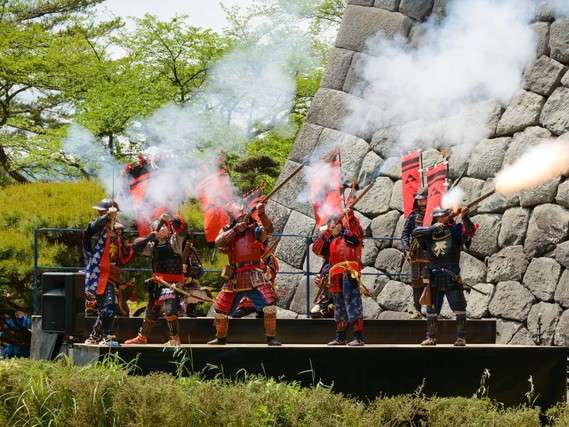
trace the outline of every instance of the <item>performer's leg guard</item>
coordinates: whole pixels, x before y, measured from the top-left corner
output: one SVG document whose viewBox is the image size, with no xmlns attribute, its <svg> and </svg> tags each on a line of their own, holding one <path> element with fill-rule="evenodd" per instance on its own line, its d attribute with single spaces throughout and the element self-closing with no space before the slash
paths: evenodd
<svg viewBox="0 0 569 427">
<path fill-rule="evenodd" d="M 416 319 L 421 319 L 422 317 L 422 307 L 419 301 L 422 294 L 424 288 L 414 287 L 412 288 L 413 294 L 413 303 L 415 311 L 411 317 L 411 318 Z"/>
<path fill-rule="evenodd" d="M 91 332 L 88 338 L 86 339 L 84 343 L 87 344 L 97 344 L 103 339 L 102 335 L 101 328 L 102 330 L 100 313 L 98 313 Z"/>
<path fill-rule="evenodd" d="M 334 340 L 328 343 L 328 345 L 332 346 L 345 345 L 347 341 L 346 331 L 348 326 L 348 322 L 346 321 L 337 321 L 336 324 L 336 336 Z"/>
<path fill-rule="evenodd" d="M 360 346 L 364 345 L 365 342 L 363 334 L 363 329 L 364 323 L 363 319 L 358 319 L 353 323 L 354 333 L 354 339 L 350 342 L 347 344 L 350 346 Z"/>
<path fill-rule="evenodd" d="M 208 344 L 213 345 L 222 345 L 226 343 L 226 339 L 228 332 L 228 315 L 219 313 L 216 313 L 215 316 L 214 321 L 216 332 L 216 338 L 208 342 Z"/>
<path fill-rule="evenodd" d="M 166 345 L 173 346 L 177 346 L 181 344 L 178 329 L 178 316 L 170 314 L 165 316 L 170 335 L 170 338 Z"/>
<path fill-rule="evenodd" d="M 277 307 L 273 305 L 270 305 L 263 308 L 263 318 L 265 333 L 267 340 L 268 345 L 275 346 L 282 345 L 276 338 L 276 321 Z"/>
<path fill-rule="evenodd" d="M 457 331 L 457 338 L 454 344 L 456 346 L 465 346 L 466 344 L 465 336 L 466 320 L 466 312 L 457 312 L 459 311 L 455 312 L 456 317 Z"/>
<path fill-rule="evenodd" d="M 427 315 L 427 328 L 426 339 L 420 344 L 426 346 L 429 345 L 436 345 L 437 327 L 437 322 L 438 314 L 429 312 Z"/>
</svg>

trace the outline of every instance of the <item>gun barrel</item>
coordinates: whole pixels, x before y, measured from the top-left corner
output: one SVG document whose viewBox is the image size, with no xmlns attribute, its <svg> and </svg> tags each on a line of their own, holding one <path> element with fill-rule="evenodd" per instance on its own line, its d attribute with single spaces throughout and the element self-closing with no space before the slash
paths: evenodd
<svg viewBox="0 0 569 427">
<path fill-rule="evenodd" d="M 476 199 L 470 202 L 466 207 L 469 209 L 471 209 L 480 203 L 484 200 L 493 195 L 496 191 L 495 189 L 494 189 L 482 195 Z"/>
<path fill-rule="evenodd" d="M 296 168 L 293 172 L 278 185 L 267 195 L 265 197 L 265 201 L 268 200 L 285 185 L 304 168 L 305 164 L 306 163 L 302 163 L 301 165 Z"/>
</svg>

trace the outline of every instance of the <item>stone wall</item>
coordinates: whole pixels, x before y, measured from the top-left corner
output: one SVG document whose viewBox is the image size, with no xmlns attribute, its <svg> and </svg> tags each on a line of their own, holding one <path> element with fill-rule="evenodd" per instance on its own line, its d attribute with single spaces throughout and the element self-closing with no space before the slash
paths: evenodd
<svg viewBox="0 0 569 427">
<path fill-rule="evenodd" d="M 498 319 L 498 342 L 517 344 L 544 344 L 569 345 L 569 240 L 569 181 L 562 177 L 534 190 L 508 197 L 494 195 L 482 204 L 473 220 L 481 225 L 469 251 L 461 257 L 463 276 L 467 283 L 486 292 L 488 296 L 473 292 L 467 295 L 470 318 L 494 317 Z M 343 165 L 350 176 L 373 170 L 384 162 L 390 132 L 384 128 L 374 133 L 347 134 L 341 132 L 343 120 L 349 113 L 347 103 L 362 102 L 357 96 L 359 64 L 366 39 L 381 30 L 389 37 L 400 35 L 408 38 L 414 46 L 420 45 L 419 25 L 431 14 L 443 17 L 446 0 L 350 0 L 322 84 L 314 99 L 305 124 L 298 137 L 281 177 L 284 177 L 318 146 L 337 141 L 341 145 Z M 455 178 L 467 167 L 467 173 L 460 183 L 470 200 L 493 186 L 492 177 L 505 164 L 511 163 L 527 148 L 548 137 L 567 133 L 569 127 L 569 19 L 554 19 L 543 9 L 532 25 L 538 36 L 537 59 L 525 72 L 526 84 L 506 108 L 496 108 L 491 135 L 479 143 L 467 160 L 460 159 L 451 152 L 449 159 L 451 178 Z M 367 236 L 400 236 L 403 222 L 399 167 L 391 167 L 378 177 L 371 192 L 357 207 Z M 365 301 L 366 316 L 372 318 L 405 318 L 412 307 L 410 287 L 384 276 L 368 276 L 364 279 L 375 295 Z M 297 177 L 269 204 L 268 211 L 275 218 L 278 232 L 310 234 L 315 226 L 310 206 L 299 202 L 298 196 L 303 187 L 303 178 Z M 365 272 L 407 272 L 400 243 L 367 240 L 364 251 Z M 306 289 L 302 276 L 281 276 L 279 290 L 281 309 L 304 313 Z M 281 239 L 276 251 L 284 271 L 299 271 L 305 262 L 304 244 L 301 239 Z M 433 164 L 442 159 L 442 154 L 432 148 L 425 153 L 426 163 Z M 442 315 L 451 316 L 449 308 L 445 305 Z M 318 267 L 318 260 L 311 258 L 312 267 Z"/>
</svg>

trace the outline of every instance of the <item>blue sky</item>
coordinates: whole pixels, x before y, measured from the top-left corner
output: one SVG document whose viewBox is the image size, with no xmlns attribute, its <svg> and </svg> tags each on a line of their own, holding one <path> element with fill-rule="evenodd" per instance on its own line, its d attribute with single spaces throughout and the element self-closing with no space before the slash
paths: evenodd
<svg viewBox="0 0 569 427">
<path fill-rule="evenodd" d="M 130 16 L 141 17 L 146 13 L 150 13 L 158 16 L 164 20 L 168 19 L 177 14 L 185 14 L 189 16 L 191 25 L 211 28 L 218 31 L 222 29 L 226 24 L 223 12 L 218 0 L 106 0 L 100 8 L 102 16 L 108 16 L 108 14 L 125 18 Z M 253 0 L 223 0 L 223 4 L 227 6 L 239 5 L 245 7 L 253 3 Z"/>
</svg>

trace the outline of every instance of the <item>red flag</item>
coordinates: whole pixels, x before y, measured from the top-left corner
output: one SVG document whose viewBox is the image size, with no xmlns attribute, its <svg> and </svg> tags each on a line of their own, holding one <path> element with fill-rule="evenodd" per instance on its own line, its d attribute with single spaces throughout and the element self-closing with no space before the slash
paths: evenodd
<svg viewBox="0 0 569 427">
<path fill-rule="evenodd" d="M 339 151 L 336 151 L 331 159 L 324 160 L 319 164 L 313 167 L 313 171 L 310 174 L 310 188 L 312 205 L 317 227 L 321 225 L 326 224 L 330 217 L 339 215 L 343 212 L 342 207 L 342 193 L 341 168 L 339 158 Z"/>
<path fill-rule="evenodd" d="M 151 222 L 167 210 L 164 206 L 155 206 L 148 200 L 147 195 L 148 186 L 156 172 L 151 166 L 147 159 L 142 155 L 140 155 L 137 163 L 133 163 L 126 165 L 124 172 L 127 176 L 128 180 L 128 196 L 130 197 L 134 211 L 136 216 L 135 220 L 137 227 L 138 234 L 143 237 L 151 232 Z"/>
<path fill-rule="evenodd" d="M 221 168 L 215 172 L 205 177 L 198 185 L 198 198 L 201 208 L 204 213 L 204 231 L 207 242 L 213 242 L 221 230 L 231 221 L 227 210 L 228 206 L 234 198 L 233 188 L 225 169 Z"/>
<path fill-rule="evenodd" d="M 402 157 L 401 162 L 401 171 L 402 169 L 401 178 L 402 188 L 403 210 L 405 219 L 410 214 L 413 208 L 415 195 L 421 186 L 420 164 L 421 158 L 421 150 L 416 150 Z"/>
<path fill-rule="evenodd" d="M 428 191 L 428 198 L 425 216 L 423 224 L 425 226 L 430 226 L 432 222 L 432 214 L 434 209 L 441 206 L 442 202 L 442 198 L 446 191 L 448 174 L 448 162 L 441 162 L 426 171 Z"/>
</svg>

